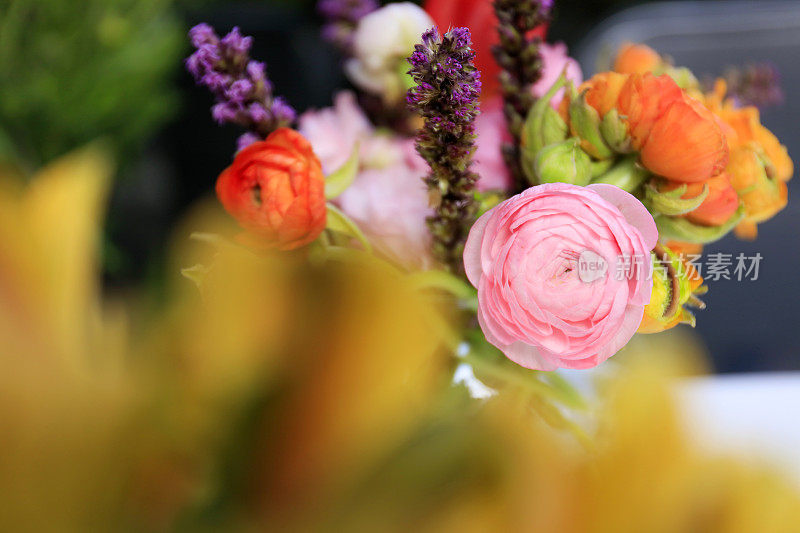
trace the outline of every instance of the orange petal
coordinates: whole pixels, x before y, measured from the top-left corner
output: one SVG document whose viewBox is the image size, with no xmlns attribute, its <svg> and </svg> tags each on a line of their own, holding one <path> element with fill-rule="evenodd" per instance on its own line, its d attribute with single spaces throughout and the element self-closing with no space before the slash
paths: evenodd
<svg viewBox="0 0 800 533">
<path fill-rule="evenodd" d="M 627 119 L 632 139 L 633 147 L 638 149 L 642 147 L 657 120 L 664 115 L 674 101 L 679 101 L 683 96 L 683 92 L 671 77 L 665 75 L 657 76 L 650 74 L 641 75 L 635 74 L 629 77 L 619 94 L 617 108 L 621 116 Z"/>
<path fill-rule="evenodd" d="M 669 179 L 681 182 L 703 182 L 722 172 L 728 163 L 729 153 L 726 139 L 713 114 L 698 101 L 681 93 L 679 99 L 673 101 L 666 111 L 655 120 L 641 150 L 641 158 L 643 165 L 654 173 Z M 649 120 L 653 112 L 644 110 L 648 115 L 644 120 Z"/>
<path fill-rule="evenodd" d="M 687 218 L 694 223 L 709 226 L 718 226 L 730 219 L 739 207 L 739 199 L 737 193 L 731 185 L 727 174 L 723 173 L 710 179 L 706 183 L 709 187 L 709 194 L 701 205 L 687 215 Z M 694 187 L 701 186 L 701 183 L 690 184 L 690 188 Z"/>
<path fill-rule="evenodd" d="M 579 91 L 586 91 L 586 100 L 589 105 L 596 109 L 601 117 L 605 116 L 609 111 L 617 106 L 618 99 L 623 87 L 630 76 L 613 72 L 606 72 L 594 76 L 591 79 L 580 86 Z"/>
</svg>

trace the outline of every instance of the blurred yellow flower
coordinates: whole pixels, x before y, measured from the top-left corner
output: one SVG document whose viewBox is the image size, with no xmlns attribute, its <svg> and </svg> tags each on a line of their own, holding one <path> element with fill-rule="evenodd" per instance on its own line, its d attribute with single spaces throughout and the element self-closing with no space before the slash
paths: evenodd
<svg viewBox="0 0 800 533">
<path fill-rule="evenodd" d="M 237 232 L 218 210 L 201 205 L 176 234 L 164 304 L 149 308 L 102 299 L 95 265 L 98 233 L 110 162 L 96 145 L 46 168 L 26 190 L 0 175 L 0 393 L 0 531 L 161 531 L 168 530 L 437 531 L 682 532 L 690 530 L 724 532 L 798 531 L 798 491 L 777 475 L 730 459 L 711 458 L 692 448 L 673 406 L 662 357 L 628 358 L 631 369 L 609 382 L 585 428 L 591 439 L 582 441 L 544 421 L 566 416 L 524 392 L 521 380 L 482 403 L 449 384 L 451 339 L 446 339 L 446 320 L 431 296 L 391 267 L 360 252 L 336 250 L 308 261 L 289 256 L 257 255 L 217 235 Z M 188 242 L 186 228 L 208 231 Z"/>
</svg>

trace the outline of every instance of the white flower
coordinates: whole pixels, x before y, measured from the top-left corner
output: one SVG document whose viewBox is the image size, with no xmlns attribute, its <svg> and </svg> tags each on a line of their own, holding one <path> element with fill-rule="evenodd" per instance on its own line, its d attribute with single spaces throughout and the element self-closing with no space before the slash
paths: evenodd
<svg viewBox="0 0 800 533">
<path fill-rule="evenodd" d="M 434 26 L 434 22 L 424 10 L 415 4 L 406 2 L 390 4 L 362 18 L 354 34 L 354 58 L 346 62 L 345 69 L 352 82 L 365 91 L 382 96 L 387 102 L 395 102 L 403 96 L 406 90 L 406 73 L 409 68 L 405 60 L 413 53 L 415 44 L 420 42 L 423 33 Z"/>
</svg>

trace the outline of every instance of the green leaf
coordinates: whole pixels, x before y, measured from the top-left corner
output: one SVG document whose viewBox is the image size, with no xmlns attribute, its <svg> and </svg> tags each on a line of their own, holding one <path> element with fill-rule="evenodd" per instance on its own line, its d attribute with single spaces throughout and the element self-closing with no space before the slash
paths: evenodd
<svg viewBox="0 0 800 533">
<path fill-rule="evenodd" d="M 367 252 L 372 252 L 372 247 L 366 237 L 357 225 L 339 209 L 329 203 L 327 206 L 327 229 L 333 231 L 349 236 L 358 240 Z"/>
<path fill-rule="evenodd" d="M 343 193 L 353 182 L 357 174 L 359 166 L 359 147 L 357 143 L 354 147 L 351 155 L 347 161 L 338 169 L 326 177 L 325 194 L 327 199 L 332 199 L 337 197 Z"/>
</svg>

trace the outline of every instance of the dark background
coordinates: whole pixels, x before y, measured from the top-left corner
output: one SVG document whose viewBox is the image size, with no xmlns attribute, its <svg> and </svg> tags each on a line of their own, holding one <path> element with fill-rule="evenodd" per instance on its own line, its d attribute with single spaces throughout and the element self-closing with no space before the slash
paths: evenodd
<svg viewBox="0 0 800 533">
<path fill-rule="evenodd" d="M 699 77 L 722 74 L 726 67 L 768 60 L 777 65 L 782 75 L 787 104 L 763 113 L 763 121 L 789 147 L 790 155 L 800 154 L 800 135 L 795 125 L 800 114 L 800 100 L 794 96 L 800 88 L 800 2 L 650 2 L 559 0 L 548 40 L 566 42 L 589 76 L 600 61 L 623 40 L 642 41 L 673 57 L 677 64 L 691 67 Z M 180 64 L 175 67 L 175 81 L 180 86 L 181 106 L 174 119 L 149 145 L 144 156 L 115 187 L 107 228 L 115 259 L 106 279 L 111 289 L 156 276 L 161 269 L 167 230 L 196 199 L 211 194 L 217 174 L 230 163 L 239 129 L 214 125 L 210 115 L 211 95 L 195 86 Z M 800 369 L 800 356 L 795 346 L 794 333 L 800 326 L 800 279 L 800 248 L 796 245 L 800 211 L 798 179 L 790 183 L 790 203 L 786 210 L 759 228 L 759 239 L 752 244 L 730 237 L 709 247 L 707 251 L 764 256 L 758 281 L 709 281 L 708 310 L 699 312 L 697 330 L 708 345 L 717 371 L 729 372 Z M 256 39 L 252 56 L 266 62 L 277 93 L 285 95 L 298 111 L 330 105 L 334 91 L 347 86 L 335 51 L 321 40 L 313 2 L 311 1 L 203 2 L 182 12 L 187 28 L 205 20 L 223 33 L 236 26 Z"/>
</svg>

